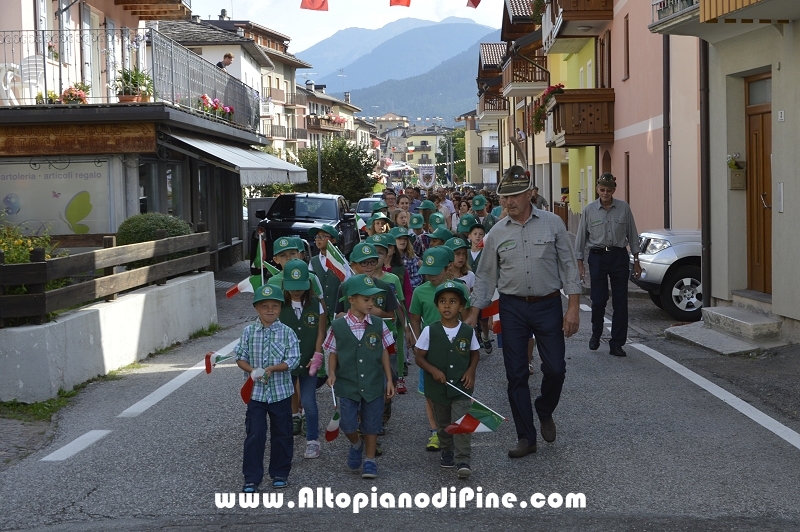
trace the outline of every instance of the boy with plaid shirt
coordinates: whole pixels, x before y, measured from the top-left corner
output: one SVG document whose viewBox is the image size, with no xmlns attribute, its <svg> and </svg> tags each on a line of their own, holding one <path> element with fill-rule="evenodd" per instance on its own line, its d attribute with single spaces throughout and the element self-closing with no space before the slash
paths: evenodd
<svg viewBox="0 0 800 532">
<path fill-rule="evenodd" d="M 234 350 L 238 366 L 248 374 L 247 378 L 254 381 L 245 419 L 246 436 L 244 444 L 242 472 L 245 480 L 243 493 L 256 493 L 263 479 L 264 469 L 263 464 L 267 431 L 267 415 L 271 425 L 269 474 L 275 489 L 287 487 L 293 452 L 291 397 L 294 391 L 290 371 L 296 369 L 300 360 L 299 341 L 294 331 L 278 320 L 284 300 L 284 293 L 280 287 L 267 284 L 255 290 L 253 305 L 259 317 L 258 322 L 245 327 L 239 343 Z"/>
</svg>

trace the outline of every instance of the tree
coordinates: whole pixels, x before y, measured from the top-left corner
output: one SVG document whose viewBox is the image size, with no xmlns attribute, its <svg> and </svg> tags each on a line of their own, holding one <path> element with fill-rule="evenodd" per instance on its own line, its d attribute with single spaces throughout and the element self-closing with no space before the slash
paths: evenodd
<svg viewBox="0 0 800 532">
<path fill-rule="evenodd" d="M 458 128 L 446 134 L 444 139 L 440 140 L 439 149 L 440 153 L 436 153 L 436 159 L 437 165 L 436 169 L 438 181 L 446 184 L 449 183 L 445 172 L 449 172 L 449 166 L 447 165 L 449 148 L 451 141 L 453 149 L 453 160 L 461 162 L 453 164 L 453 173 L 463 180 L 466 174 L 465 153 L 465 128 Z"/>
<path fill-rule="evenodd" d="M 322 192 L 342 195 L 350 202 L 355 202 L 364 197 L 370 196 L 377 180 L 370 175 L 375 167 L 375 159 L 367 151 L 365 146 L 351 143 L 344 139 L 337 137 L 322 144 Z M 298 150 L 299 165 L 308 171 L 308 183 L 294 186 L 296 192 L 318 192 L 317 167 L 317 148 L 314 146 Z"/>
</svg>

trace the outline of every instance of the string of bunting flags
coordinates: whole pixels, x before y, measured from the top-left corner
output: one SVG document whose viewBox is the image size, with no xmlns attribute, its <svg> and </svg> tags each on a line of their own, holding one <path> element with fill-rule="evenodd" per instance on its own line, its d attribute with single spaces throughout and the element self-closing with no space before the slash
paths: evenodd
<svg viewBox="0 0 800 532">
<path fill-rule="evenodd" d="M 302 9 L 322 11 L 328 11 L 328 0 L 302 0 L 300 7 Z M 389 0 L 390 7 L 395 6 L 410 7 L 411 0 Z M 477 8 L 481 1 L 482 0 L 467 0 L 467 7 L 473 8 Z"/>
</svg>

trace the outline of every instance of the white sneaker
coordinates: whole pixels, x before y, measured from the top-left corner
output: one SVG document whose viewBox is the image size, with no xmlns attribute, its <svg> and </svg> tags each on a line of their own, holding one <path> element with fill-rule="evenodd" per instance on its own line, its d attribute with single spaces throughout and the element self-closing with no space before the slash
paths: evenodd
<svg viewBox="0 0 800 532">
<path fill-rule="evenodd" d="M 320 457 L 320 443 L 315 440 L 313 441 L 308 441 L 306 447 L 305 453 L 304 454 L 304 458 L 309 459 L 314 459 Z"/>
</svg>

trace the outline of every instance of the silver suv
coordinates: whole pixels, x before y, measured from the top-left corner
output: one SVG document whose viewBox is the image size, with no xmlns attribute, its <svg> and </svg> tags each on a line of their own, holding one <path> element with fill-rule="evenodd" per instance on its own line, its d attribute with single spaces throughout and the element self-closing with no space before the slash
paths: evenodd
<svg viewBox="0 0 800 532">
<path fill-rule="evenodd" d="M 631 275 L 631 280 L 637 285 L 648 292 L 652 302 L 680 321 L 697 321 L 701 319 L 702 296 L 701 269 L 701 232 L 696 230 L 655 230 L 641 233 L 639 238 L 640 244 L 639 258 L 642 270 L 642 276 L 637 280 Z M 634 258 L 631 256 L 631 268 Z"/>
</svg>

